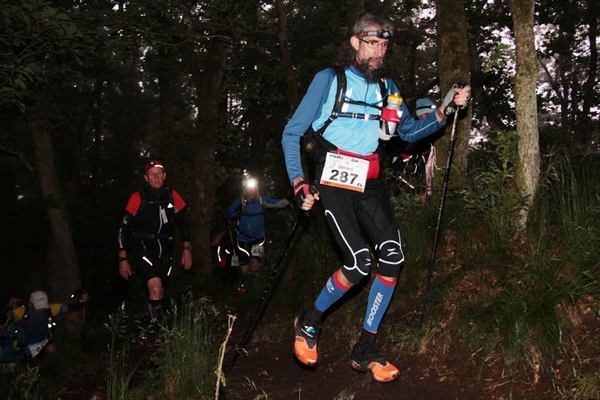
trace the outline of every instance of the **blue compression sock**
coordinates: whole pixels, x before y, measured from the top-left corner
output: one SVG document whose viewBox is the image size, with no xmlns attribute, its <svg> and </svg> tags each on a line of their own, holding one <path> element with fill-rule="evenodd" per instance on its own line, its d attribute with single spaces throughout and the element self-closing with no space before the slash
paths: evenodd
<svg viewBox="0 0 600 400">
<path fill-rule="evenodd" d="M 348 291 L 349 287 L 345 287 L 339 280 L 337 277 L 337 272 L 335 272 L 328 280 L 325 286 L 322 290 L 315 302 L 314 305 L 317 310 L 321 312 L 325 312 L 329 307 L 339 299 Z"/>
<path fill-rule="evenodd" d="M 395 289 L 396 281 L 391 282 L 384 280 L 378 273 L 371 287 L 369 295 L 367 311 L 364 318 L 363 329 L 370 332 L 377 332 L 382 319 L 389 305 L 390 301 Z"/>
</svg>

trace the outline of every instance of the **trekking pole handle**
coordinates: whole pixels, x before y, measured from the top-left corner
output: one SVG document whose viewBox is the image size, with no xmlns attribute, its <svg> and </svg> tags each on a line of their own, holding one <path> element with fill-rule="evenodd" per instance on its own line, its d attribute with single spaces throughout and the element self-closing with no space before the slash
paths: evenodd
<svg viewBox="0 0 600 400">
<path fill-rule="evenodd" d="M 455 111 L 459 109 L 453 99 L 448 105 L 447 107 L 450 108 L 454 109 Z M 459 81 L 455 86 L 462 89 L 463 88 L 466 86 L 466 82 L 464 81 Z"/>
</svg>

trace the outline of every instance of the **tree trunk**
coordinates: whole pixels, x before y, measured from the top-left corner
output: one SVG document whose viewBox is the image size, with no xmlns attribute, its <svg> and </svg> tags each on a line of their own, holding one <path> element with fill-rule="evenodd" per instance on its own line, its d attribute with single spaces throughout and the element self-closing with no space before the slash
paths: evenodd
<svg viewBox="0 0 600 400">
<path fill-rule="evenodd" d="M 113 95 L 121 97 L 122 104 L 121 107 L 122 112 L 112 119 L 109 128 L 114 131 L 116 154 L 115 152 L 114 157 L 119 160 L 119 169 L 128 173 L 118 174 L 115 178 L 115 184 L 118 193 L 124 194 L 123 205 L 132 191 L 132 186 L 139 184 L 141 178 L 139 172 L 134 174 L 134 171 L 139 171 L 142 169 L 137 164 L 139 157 L 139 149 L 137 148 L 136 131 L 132 126 L 130 120 L 130 116 L 135 114 L 135 97 L 138 91 L 136 87 L 138 80 L 137 72 L 139 68 L 139 60 L 141 57 L 138 52 L 133 52 L 129 57 L 124 59 L 123 64 L 124 64 L 121 79 L 117 80 L 110 78 L 107 81 L 107 95 Z"/>
<path fill-rule="evenodd" d="M 469 49 L 467 31 L 467 22 L 463 0 L 437 0 L 437 25 L 438 45 L 439 73 L 442 99 L 450 88 L 455 84 L 462 82 L 468 83 L 470 75 L 469 62 Z M 471 127 L 472 108 L 469 107 L 464 118 L 458 121 L 456 129 L 456 136 L 452 160 L 451 181 L 455 185 L 462 186 L 466 181 L 467 156 Z M 446 128 L 447 134 L 444 139 L 436 143 L 437 155 L 445 157 L 448 153 L 451 124 L 450 118 Z M 437 174 L 435 186 L 439 186 L 443 174 Z"/>
<path fill-rule="evenodd" d="M 51 139 L 49 133 L 40 121 L 32 120 L 29 125 L 34 140 L 35 150 L 35 157 L 38 180 L 41 188 L 41 192 L 46 204 L 46 210 L 51 230 L 51 248 L 47 250 L 52 256 L 47 267 L 49 283 L 51 294 L 53 300 L 65 301 L 70 298 L 70 294 L 81 287 L 81 276 L 76 256 L 72 232 L 65 203 L 63 197 L 56 170 Z"/>
<path fill-rule="evenodd" d="M 159 99 L 159 120 L 160 142 L 161 144 L 160 153 L 155 156 L 163 158 L 167 168 L 168 176 L 168 180 L 167 184 L 170 188 L 175 189 L 181 194 L 185 193 L 183 189 L 183 179 L 179 163 L 179 148 L 178 148 L 180 137 L 177 131 L 174 129 L 176 125 L 175 116 L 175 90 L 177 78 L 175 75 L 177 73 L 173 67 L 177 62 L 174 58 L 169 56 L 165 49 L 160 48 L 159 53 L 160 67 L 158 73 Z"/>
<path fill-rule="evenodd" d="M 278 18 L 278 34 L 279 46 L 281 51 L 283 64 L 286 72 L 286 78 L 287 84 L 286 97 L 289 105 L 290 115 L 294 112 L 298 104 L 298 86 L 294 71 L 291 53 L 288 41 L 287 26 L 286 13 L 283 0 L 276 0 L 276 6 Z"/>
<path fill-rule="evenodd" d="M 535 199 L 539 181 L 540 167 L 539 138 L 537 114 L 536 87 L 538 71 L 538 61 L 535 48 L 534 23 L 534 12 L 535 0 L 510 0 L 514 29 L 516 56 L 516 73 L 514 86 L 517 132 L 519 136 L 518 155 L 518 164 L 516 170 L 517 177 L 516 182 L 520 197 L 526 200 L 526 205 L 521 209 L 518 224 L 520 230 L 525 229 L 529 214 L 530 207 Z"/>
<path fill-rule="evenodd" d="M 588 39 L 590 51 L 588 77 L 584 87 L 582 113 L 582 130 L 588 133 L 591 137 L 587 137 L 589 144 L 592 140 L 597 146 L 591 150 L 598 151 L 598 130 L 594 123 L 590 117 L 590 110 L 595 104 L 595 90 L 598 72 L 598 49 L 596 45 L 598 34 L 598 18 L 600 6 L 597 0 L 587 0 L 588 35 Z"/>
<path fill-rule="evenodd" d="M 222 83 L 227 59 L 231 51 L 231 46 L 221 40 L 216 40 L 208 46 L 208 50 L 212 57 L 205 64 L 206 68 L 202 69 L 199 62 L 197 70 L 193 73 L 197 94 L 197 107 L 199 111 L 196 123 L 197 133 L 194 138 L 193 145 L 195 156 L 192 176 L 196 207 L 191 214 L 190 225 L 192 240 L 195 244 L 194 262 L 199 264 L 200 271 L 204 273 L 211 273 L 211 255 L 210 236 L 217 183 L 216 178 L 216 161 L 215 157 L 216 145 L 216 140 L 220 128 L 218 107 L 223 95 Z"/>
</svg>

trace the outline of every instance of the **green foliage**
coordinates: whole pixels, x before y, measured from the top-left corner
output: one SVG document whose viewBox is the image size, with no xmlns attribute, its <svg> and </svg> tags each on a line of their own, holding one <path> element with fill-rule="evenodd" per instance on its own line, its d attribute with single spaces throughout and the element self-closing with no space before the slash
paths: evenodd
<svg viewBox="0 0 600 400">
<path fill-rule="evenodd" d="M 595 372 L 583 375 L 577 376 L 574 383 L 573 388 L 569 391 L 568 398 L 575 400 L 584 400 L 595 399 L 600 397 L 600 371 L 595 371 Z"/>
<path fill-rule="evenodd" d="M 515 232 L 515 222 L 523 200 L 517 195 L 514 181 L 518 140 L 517 132 L 511 131 L 498 133 L 496 139 L 483 144 L 481 148 L 476 150 L 470 155 L 471 159 L 468 173 L 472 183 L 464 195 L 466 211 L 477 217 L 481 217 L 486 220 L 495 238 L 490 243 L 491 247 L 504 245 L 512 236 Z"/>
<path fill-rule="evenodd" d="M 145 399 L 149 393 L 160 392 L 168 398 L 187 399 L 208 398 L 213 394 L 216 377 L 215 372 L 217 365 L 219 324 L 219 313 L 214 305 L 208 298 L 194 296 L 188 292 L 181 300 L 181 305 L 173 304 L 163 323 L 159 325 L 151 324 L 145 330 L 131 324 L 138 324 L 123 306 L 115 313 L 110 315 L 105 326 L 112 333 L 108 350 L 106 385 L 108 399 Z M 147 365 L 142 369 L 141 365 L 151 361 L 156 368 L 147 371 Z M 144 379 L 141 383 L 137 380 L 133 381 L 136 376 Z"/>
<path fill-rule="evenodd" d="M 574 160 L 567 156 L 559 157 L 550 160 L 552 161 L 547 168 L 546 175 L 547 182 L 540 195 L 549 213 L 548 217 L 554 222 L 564 227 L 568 230 L 576 232 L 580 228 L 586 229 L 595 228 L 600 210 L 598 199 L 600 195 L 597 179 L 599 171 L 599 161 L 597 155 L 590 155 Z M 577 246 L 579 242 L 578 237 L 566 236 L 570 246 Z M 555 196 L 549 196 L 554 192 Z"/>
<path fill-rule="evenodd" d="M 5 1 L 0 2 L 0 25 L 2 29 L 0 35 L 0 47 L 6 50 L 3 60 L 0 64 L 0 107 L 18 107 L 22 112 L 31 101 L 30 97 L 40 85 L 49 85 L 73 74 L 72 65 L 81 65 L 83 54 L 80 44 L 82 36 L 78 28 L 68 14 L 56 7 L 50 2 L 42 0 L 28 0 L 17 3 Z"/>
<path fill-rule="evenodd" d="M 555 137 L 553 140 L 566 141 L 570 147 L 582 153 L 586 151 L 598 152 L 599 116 L 598 111 L 593 108 L 598 102 L 598 92 L 595 87 L 598 80 L 595 70 L 598 57 L 595 52 L 589 53 L 587 49 L 593 48 L 597 36 L 595 32 L 600 8 L 597 2 L 589 1 L 584 2 L 575 7 L 571 4 L 558 1 L 548 1 L 541 7 L 536 15 L 536 25 L 540 27 L 539 34 L 540 41 L 536 42 L 536 48 L 544 73 L 539 77 L 540 117 L 540 130 L 549 132 L 548 136 L 554 133 Z M 571 71 L 568 77 L 558 71 L 567 69 Z M 558 102 L 562 103 L 559 108 L 553 107 Z"/>
<path fill-rule="evenodd" d="M 197 298 L 188 293 L 182 300 L 182 306 L 173 306 L 172 317 L 172 323 L 162 327 L 160 331 L 160 342 L 156 355 L 153 360 L 159 368 L 153 376 L 161 383 L 163 392 L 170 398 L 183 399 L 208 398 L 213 394 L 216 377 L 215 373 L 218 360 L 218 336 L 219 330 L 214 328 L 217 322 L 218 311 L 208 298 Z"/>
<path fill-rule="evenodd" d="M 565 338 L 573 327 L 567 315 L 559 310 L 570 308 L 579 299 L 600 293 L 600 280 L 597 275 L 600 265 L 600 211 L 595 200 L 600 193 L 600 183 L 597 172 L 599 166 L 598 161 L 572 164 L 567 159 L 549 167 L 543 189 L 533 211 L 527 241 L 523 243 L 513 243 L 510 250 L 506 244 L 506 254 L 511 251 L 514 255 L 503 265 L 485 267 L 485 273 L 495 277 L 496 282 L 492 290 L 466 302 L 461 308 L 465 339 L 474 345 L 503 355 L 509 368 L 526 366 L 533 370 L 548 366 L 553 357 L 566 345 Z"/>
<path fill-rule="evenodd" d="M 57 398 L 56 388 L 52 387 L 48 379 L 42 376 L 39 365 L 19 364 L 11 371 L 7 371 L 3 364 L 0 373 L 0 386 L 2 389 L 2 396 L 8 400 L 36 400 Z"/>
<path fill-rule="evenodd" d="M 462 312 L 464 318 L 466 339 L 476 346 L 483 346 L 490 353 L 495 351 L 505 357 L 508 367 L 513 367 L 526 360 L 528 367 L 533 368 L 540 363 L 541 354 L 550 355 L 555 354 L 563 333 L 555 306 L 568 298 L 555 274 L 551 274 L 552 270 L 549 266 L 529 269 L 525 266 L 519 266 L 507 276 L 506 281 L 502 281 L 498 292 L 482 296 L 464 305 Z"/>
<path fill-rule="evenodd" d="M 595 348 L 594 342 L 585 344 L 576 342 L 571 335 L 579 322 L 572 315 L 578 301 L 600 294 L 600 227 L 598 200 L 600 193 L 600 163 L 595 156 L 574 161 L 565 157 L 548 159 L 538 198 L 533 208 L 526 236 L 500 241 L 494 229 L 504 226 L 495 214 L 499 210 L 485 207 L 502 207 L 500 194 L 506 191 L 501 182 L 508 186 L 513 176 L 510 163 L 501 161 L 510 158 L 509 146 L 499 146 L 499 153 L 475 151 L 471 160 L 479 174 L 471 193 L 481 193 L 481 202 L 468 213 L 462 212 L 453 196 L 445 212 L 453 217 L 452 231 L 444 230 L 443 248 L 438 255 L 426 322 L 422 331 L 415 330 L 408 318 L 383 329 L 389 330 L 389 337 L 398 352 L 447 353 L 457 341 L 467 344 L 469 351 L 482 352 L 482 360 L 502 358 L 506 372 L 524 372 L 528 379 L 537 380 L 541 373 L 554 368 L 553 361 L 557 357 L 568 360 L 563 367 L 569 369 L 576 383 L 569 397 L 578 398 L 593 398 L 598 389 L 596 373 L 579 372 L 580 366 L 574 357 L 583 347 Z M 390 312 L 400 308 L 404 314 L 411 304 L 405 300 L 422 288 L 425 277 L 407 269 L 402 273 L 403 286 L 415 279 L 415 287 L 406 290 L 399 286 Z M 407 248 L 414 239 L 410 226 L 418 217 L 407 214 L 403 222 L 403 239 Z M 457 316 L 461 327 L 454 332 L 448 329 Z M 494 160 L 478 158 L 499 154 Z M 560 390 L 568 391 L 569 387 L 560 386 Z M 585 337 L 584 342 L 596 339 Z"/>
<path fill-rule="evenodd" d="M 419 174 L 415 176 L 405 173 L 399 174 L 390 168 L 385 168 L 382 173 L 382 183 L 390 197 L 390 202 L 394 210 L 400 229 L 406 259 L 411 268 L 424 265 L 431 248 L 431 243 L 436 223 L 437 211 L 439 196 L 434 196 L 423 203 L 423 193 L 425 189 L 425 177 Z"/>
<path fill-rule="evenodd" d="M 495 69 L 499 69 L 503 70 L 507 67 L 511 60 L 515 59 L 514 49 L 506 43 L 498 43 L 495 47 L 491 48 L 489 56 L 483 60 L 483 64 L 482 68 L 484 73 L 487 73 Z"/>
<path fill-rule="evenodd" d="M 108 349 L 108 353 L 106 383 L 106 394 L 108 400 L 127 400 L 132 398 L 131 393 L 130 383 L 138 365 L 133 358 L 132 349 L 132 337 L 129 331 L 129 327 L 130 315 L 126 312 L 124 303 L 116 313 L 109 315 L 105 328 L 111 333 L 111 341 Z"/>
<path fill-rule="evenodd" d="M 288 262 L 286 274 L 273 300 L 279 307 L 279 311 L 297 313 L 307 306 L 318 294 L 322 286 L 331 275 L 341 264 L 338 251 L 324 215 L 317 206 L 311 213 L 310 217 L 305 218 L 303 226 L 296 236 L 294 246 L 287 261 Z"/>
<path fill-rule="evenodd" d="M 5 274 L 25 282 L 45 283 L 40 267 L 45 261 L 45 251 L 28 252 L 31 240 L 41 246 L 47 242 L 45 216 L 34 185 L 35 177 L 20 160 L 31 162 L 33 148 L 24 111 L 49 125 L 55 148 L 54 159 L 71 214 L 83 275 L 96 286 L 115 275 L 114 233 L 128 195 L 142 183 L 139 172 L 142 156 L 165 155 L 168 166 L 177 165 L 169 179 L 190 204 L 190 213 L 198 212 L 199 194 L 189 183 L 206 171 L 191 169 L 198 152 L 190 145 L 198 133 L 195 119 L 206 111 L 198 108 L 196 76 L 200 76 L 215 63 L 210 45 L 220 40 L 231 46 L 217 118 L 216 174 L 224 192 L 238 192 L 237 177 L 247 168 L 257 172 L 278 193 L 287 185 L 280 147 L 281 131 L 291 111 L 285 95 L 289 87 L 277 37 L 280 22 L 271 3 L 222 1 L 68 2 L 0 0 L 0 103 L 3 125 L 0 139 L 2 183 L 6 189 L 3 219 L 18 230 L 5 243 Z M 511 95 L 510 49 L 503 41 L 511 25 L 507 2 L 467 0 L 470 41 L 474 63 L 479 58 L 482 68 L 473 68 L 473 111 L 481 133 L 493 138 L 470 155 L 471 186 L 463 192 L 468 213 L 463 212 L 456 193 L 449 193 L 442 229 L 444 243 L 461 231 L 458 250 L 463 268 L 481 267 L 498 288 L 481 301 L 486 311 L 474 331 L 495 339 L 502 337 L 522 343 L 510 345 L 504 339 L 495 341 L 516 354 L 529 348 L 530 339 L 542 338 L 543 348 L 555 349 L 557 335 L 566 330 L 561 314 L 553 313 L 551 305 L 596 290 L 598 192 L 594 177 L 599 172 L 573 161 L 549 165 L 528 232 L 529 245 L 525 250 L 513 248 L 514 215 L 521 203 L 513 188 L 516 141 Z M 356 13 L 382 7 L 398 25 L 393 40 L 393 74 L 408 104 L 418 97 L 437 90 L 437 63 L 435 25 L 432 2 L 357 2 L 308 0 L 301 2 L 285 2 L 288 36 L 298 95 L 302 95 L 317 70 L 330 65 L 347 33 L 347 25 Z M 597 150 L 598 111 L 589 105 L 598 104 L 595 54 L 590 53 L 593 21 L 598 19 L 597 1 L 587 1 L 574 8 L 570 2 L 541 1 L 536 16 L 540 33 L 540 60 L 550 68 L 541 75 L 540 127 L 550 144 L 559 142 L 576 150 Z M 340 261 L 325 220 L 316 214 L 300 238 L 273 303 L 292 313 L 312 300 Z M 393 308 L 406 299 L 414 300 L 423 286 L 437 209 L 431 202 L 423 210 L 419 194 L 396 182 L 388 184 L 401 231 L 407 263 Z M 132 345 L 128 330 L 110 346 L 113 374 L 109 381 L 115 398 L 126 392 L 136 367 L 130 355 Z M 249 299 L 257 299 L 288 231 L 272 229 L 279 221 L 267 227 L 274 242 L 269 248 L 264 271 L 250 282 Z M 441 274 L 446 260 L 442 260 L 432 295 L 436 306 L 459 284 L 463 269 Z M 5 279 L 3 290 L 20 285 Z M 518 281 L 534 286 L 530 293 Z M 29 383 L 38 372 L 28 371 Z M 363 312 L 357 301 L 356 314 Z M 445 257 L 447 248 L 437 250 Z"/>
</svg>

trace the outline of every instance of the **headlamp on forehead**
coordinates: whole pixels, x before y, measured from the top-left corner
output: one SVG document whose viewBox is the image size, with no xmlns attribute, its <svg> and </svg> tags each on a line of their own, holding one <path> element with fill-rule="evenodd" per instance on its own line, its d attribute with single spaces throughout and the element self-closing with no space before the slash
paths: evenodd
<svg viewBox="0 0 600 400">
<path fill-rule="evenodd" d="M 389 30 L 385 30 L 381 29 L 382 30 L 372 31 L 366 31 L 360 32 L 358 36 L 361 37 L 376 37 L 382 39 L 390 39 L 392 35 L 392 34 Z"/>
<path fill-rule="evenodd" d="M 250 178 L 245 181 L 244 188 L 247 190 L 254 190 L 258 188 L 258 184 L 257 180 L 253 178 Z"/>
<path fill-rule="evenodd" d="M 163 163 L 161 161 L 154 159 L 155 160 L 151 160 L 145 164 L 145 170 L 146 172 L 151 169 L 155 167 L 162 169 L 164 169 Z"/>
</svg>

